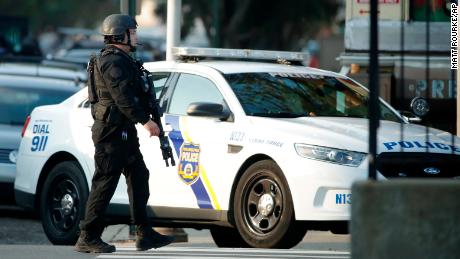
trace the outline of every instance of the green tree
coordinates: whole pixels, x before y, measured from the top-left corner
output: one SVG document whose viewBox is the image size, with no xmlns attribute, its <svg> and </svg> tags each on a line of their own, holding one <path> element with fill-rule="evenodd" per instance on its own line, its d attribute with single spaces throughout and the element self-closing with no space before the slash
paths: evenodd
<svg viewBox="0 0 460 259">
<path fill-rule="evenodd" d="M 109 14 L 119 12 L 119 0 L 59 0 L 1 0 L 0 16 L 17 16 L 28 17 L 31 32 L 38 32 L 50 27 L 54 28 L 68 26 L 94 27 L 100 24 L 105 17 Z"/>
<path fill-rule="evenodd" d="M 308 38 L 313 37 L 322 26 L 332 24 L 338 9 L 338 0 L 286 0 L 282 1 L 272 0 L 182 0 L 183 23 L 181 36 L 185 37 L 189 32 L 195 19 L 199 19 L 204 23 L 208 39 L 219 42 L 218 47 L 287 50 L 299 50 Z M 166 20 L 166 2 L 162 2 L 158 7 L 156 11 L 159 16 Z"/>
</svg>

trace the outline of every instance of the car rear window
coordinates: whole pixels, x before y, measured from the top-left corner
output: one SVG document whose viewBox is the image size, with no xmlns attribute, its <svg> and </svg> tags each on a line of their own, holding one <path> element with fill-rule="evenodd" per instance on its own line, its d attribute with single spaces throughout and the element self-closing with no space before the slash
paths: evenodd
<svg viewBox="0 0 460 259">
<path fill-rule="evenodd" d="M 27 117 L 35 107 L 42 105 L 56 104 L 61 102 L 73 94 L 75 91 L 64 89 L 49 89 L 29 88 L 0 86 L 0 124 L 22 125 Z"/>
</svg>

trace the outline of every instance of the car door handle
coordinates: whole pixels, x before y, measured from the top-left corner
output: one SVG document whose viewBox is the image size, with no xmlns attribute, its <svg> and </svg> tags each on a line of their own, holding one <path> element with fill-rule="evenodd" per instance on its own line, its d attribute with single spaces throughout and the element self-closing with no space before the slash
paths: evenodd
<svg viewBox="0 0 460 259">
<path fill-rule="evenodd" d="M 166 123 L 164 126 L 163 131 L 165 132 L 169 132 L 173 131 L 173 128 L 171 124 L 170 123 Z"/>
</svg>

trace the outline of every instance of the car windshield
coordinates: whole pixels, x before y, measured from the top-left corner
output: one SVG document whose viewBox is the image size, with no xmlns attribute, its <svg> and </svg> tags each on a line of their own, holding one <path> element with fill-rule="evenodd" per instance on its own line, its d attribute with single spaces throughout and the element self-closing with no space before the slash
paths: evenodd
<svg viewBox="0 0 460 259">
<path fill-rule="evenodd" d="M 36 106 L 54 104 L 61 102 L 73 94 L 76 91 L 61 89 L 44 89 L 32 88 L 6 87 L 0 85 L 0 124 L 23 125 L 26 118 Z"/>
<path fill-rule="evenodd" d="M 368 105 L 369 95 L 366 89 L 358 85 L 351 80 L 328 76 L 292 73 L 239 73 L 237 74 L 228 74 L 224 75 L 229 84 L 235 93 L 243 108 L 246 114 L 252 116 L 275 117 L 289 118 L 311 116 L 344 117 L 369 118 Z M 380 101 L 380 108 L 381 114 L 380 119 L 401 122 L 400 118 L 384 104 Z"/>
</svg>

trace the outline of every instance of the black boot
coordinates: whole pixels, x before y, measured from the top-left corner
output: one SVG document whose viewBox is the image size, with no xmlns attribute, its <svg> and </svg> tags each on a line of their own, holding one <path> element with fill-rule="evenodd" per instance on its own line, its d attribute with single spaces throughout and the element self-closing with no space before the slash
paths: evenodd
<svg viewBox="0 0 460 259">
<path fill-rule="evenodd" d="M 100 235 L 90 234 L 86 231 L 81 231 L 79 238 L 75 246 L 75 251 L 87 253 L 111 253 L 116 251 L 115 246 L 105 243 L 100 237 Z"/>
<path fill-rule="evenodd" d="M 157 248 L 165 246 L 173 242 L 174 241 L 174 237 L 173 236 L 169 236 L 163 235 L 153 230 L 151 226 L 145 226 L 139 225 L 137 226 L 136 227 L 136 232 L 137 236 L 136 241 L 136 245 L 137 251 L 142 251 L 147 250 L 153 248 Z"/>
</svg>

